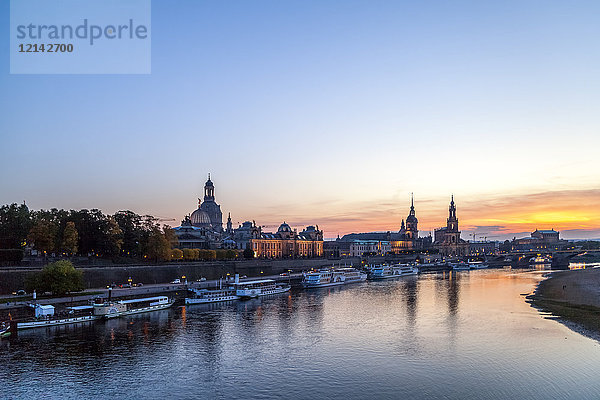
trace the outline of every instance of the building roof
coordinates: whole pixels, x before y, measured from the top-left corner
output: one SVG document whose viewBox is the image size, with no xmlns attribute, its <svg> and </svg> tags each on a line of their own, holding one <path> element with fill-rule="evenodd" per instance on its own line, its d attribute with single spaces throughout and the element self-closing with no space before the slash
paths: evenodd
<svg viewBox="0 0 600 400">
<path fill-rule="evenodd" d="M 210 218 L 207 212 L 199 208 L 192 213 L 190 217 L 191 223 L 195 226 L 210 226 L 211 224 Z"/>
<path fill-rule="evenodd" d="M 539 230 L 537 228 L 535 232 L 537 232 L 545 234 L 548 234 L 559 233 L 553 229 L 549 230 Z"/>
</svg>

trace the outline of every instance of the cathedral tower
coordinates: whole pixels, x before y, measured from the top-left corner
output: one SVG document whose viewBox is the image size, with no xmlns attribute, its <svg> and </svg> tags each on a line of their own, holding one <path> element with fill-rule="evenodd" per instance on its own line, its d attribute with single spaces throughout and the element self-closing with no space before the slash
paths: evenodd
<svg viewBox="0 0 600 400">
<path fill-rule="evenodd" d="M 447 232 L 458 232 L 458 220 L 456 216 L 456 209 L 453 197 L 453 195 L 452 194 L 451 202 L 449 208 L 449 216 L 447 220 Z"/>
<path fill-rule="evenodd" d="M 406 237 L 411 240 L 418 238 L 418 219 L 416 218 L 414 204 L 414 195 L 411 194 L 411 205 L 409 214 L 406 220 Z"/>
<path fill-rule="evenodd" d="M 219 205 L 215 201 L 214 183 L 211 180 L 210 173 L 206 182 L 204 186 L 204 199 L 202 203 L 199 208 L 207 214 L 210 220 L 210 223 L 215 231 L 222 232 L 222 213 Z"/>
</svg>

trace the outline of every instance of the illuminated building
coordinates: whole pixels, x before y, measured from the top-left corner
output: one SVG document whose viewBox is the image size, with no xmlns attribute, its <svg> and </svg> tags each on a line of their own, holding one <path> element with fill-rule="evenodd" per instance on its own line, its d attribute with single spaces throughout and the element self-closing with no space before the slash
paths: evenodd
<svg viewBox="0 0 600 400">
<path fill-rule="evenodd" d="M 306 229 L 299 233 L 284 222 L 279 227 L 277 233 L 262 232 L 261 228 L 254 225 L 253 237 L 249 241 L 252 249 L 256 258 L 298 258 L 323 257 L 323 232 L 313 226 L 306 227 Z"/>
</svg>

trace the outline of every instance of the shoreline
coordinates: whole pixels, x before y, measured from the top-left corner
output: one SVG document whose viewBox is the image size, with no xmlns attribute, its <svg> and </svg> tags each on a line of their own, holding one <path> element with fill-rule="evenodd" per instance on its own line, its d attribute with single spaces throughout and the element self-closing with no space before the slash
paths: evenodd
<svg viewBox="0 0 600 400">
<path fill-rule="evenodd" d="M 600 342 L 600 268 L 583 269 L 553 272 L 538 284 L 533 294 L 527 297 L 528 302 L 534 307 L 541 311 L 550 313 L 552 315 L 544 318 L 555 319 L 570 329 L 587 337 Z"/>
</svg>

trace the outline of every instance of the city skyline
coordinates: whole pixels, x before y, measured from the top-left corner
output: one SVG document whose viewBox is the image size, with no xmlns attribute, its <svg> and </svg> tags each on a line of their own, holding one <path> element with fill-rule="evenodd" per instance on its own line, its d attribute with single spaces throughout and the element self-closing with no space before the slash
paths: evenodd
<svg viewBox="0 0 600 400">
<path fill-rule="evenodd" d="M 414 192 L 421 232 L 443 226 L 450 194 L 455 193 L 463 238 L 473 230 L 509 238 L 540 228 L 557 228 L 565 238 L 600 238 L 600 170 L 597 166 L 600 120 L 595 106 L 600 100 L 596 66 L 600 61 L 598 46 L 598 2 L 580 2 L 576 6 L 557 1 L 483 3 L 470 1 L 447 4 L 382 3 L 378 8 L 360 0 L 339 4 L 316 2 L 295 3 L 269 2 L 226 4 L 183 1 L 176 5 L 155 0 L 152 5 L 152 73 L 148 75 L 29 75 L 9 75 L 9 41 L 0 42 L 0 74 L 3 145 L 0 151 L 0 204 L 26 201 L 31 208 L 98 208 L 108 212 L 126 209 L 177 220 L 193 210 L 207 171 L 212 171 L 224 211 L 231 211 L 235 222 L 253 219 L 270 226 L 284 220 L 296 225 L 319 223 L 329 237 L 354 231 L 397 230 L 408 213 L 410 193 Z M 0 4 L 1 26 L 8 30 L 9 2 Z"/>
</svg>

